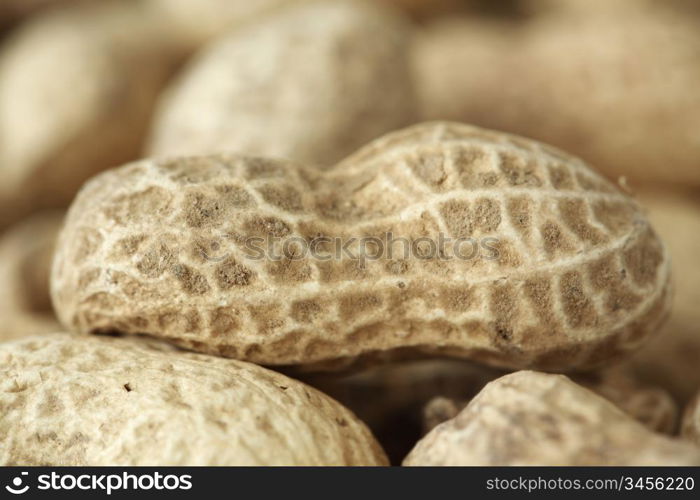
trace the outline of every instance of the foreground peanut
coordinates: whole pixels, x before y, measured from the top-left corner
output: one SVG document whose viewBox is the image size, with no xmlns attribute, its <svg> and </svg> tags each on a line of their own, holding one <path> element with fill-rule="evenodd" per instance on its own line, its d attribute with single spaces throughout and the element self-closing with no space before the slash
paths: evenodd
<svg viewBox="0 0 700 500">
<path fill-rule="evenodd" d="M 56 333 L 0 345 L 0 464 L 5 465 L 381 465 L 387 461 L 369 431 L 348 410 L 319 392 L 296 381 L 252 364 L 184 352 L 134 339 L 76 336 Z"/>
<path fill-rule="evenodd" d="M 0 228 L 39 208 L 66 207 L 85 180 L 99 171 L 138 157 L 156 97 L 170 72 L 175 56 L 162 41 L 168 39 L 152 16 L 146 15 L 140 3 L 116 1 L 81 5 L 42 14 L 23 25 L 5 42 L 0 53 L 0 215 Z"/>
<path fill-rule="evenodd" d="M 525 371 L 507 375 L 487 385 L 456 418 L 438 426 L 420 441 L 404 461 L 404 465 L 577 465 L 700 465 L 700 450 L 687 443 L 653 433 L 615 407 L 612 403 L 577 385 L 564 376 Z"/>
<path fill-rule="evenodd" d="M 412 87 L 406 47 L 408 43 L 408 28 L 399 15 L 367 2 L 337 0 L 284 9 L 238 28 L 206 48 L 184 71 L 162 99 L 155 125 L 150 153 L 156 156 L 168 156 L 176 154 L 207 154 L 226 151 L 292 159 L 324 166 L 330 165 L 370 140 L 414 121 Z"/>
<path fill-rule="evenodd" d="M 434 354 L 462 357 L 509 367 L 531 366 L 567 370 L 594 365 L 635 348 L 656 328 L 667 312 L 669 267 L 665 250 L 637 204 L 579 160 L 534 141 L 454 123 L 427 123 L 384 136 L 326 172 L 283 161 L 227 155 L 138 162 L 100 175 L 87 183 L 71 207 L 57 247 L 52 276 L 52 300 L 63 324 L 80 332 L 116 331 L 151 334 L 200 351 L 267 364 L 302 364 L 336 360 L 344 365 L 359 356 L 394 351 L 397 355 Z M 359 238 L 388 241 L 388 235 L 409 241 L 388 251 L 358 253 Z M 350 241 L 354 254 L 334 250 Z M 447 237 L 467 245 L 442 245 Z"/>
<path fill-rule="evenodd" d="M 63 220 L 64 213 L 56 210 L 37 214 L 13 226 L 4 233 L 0 239 L 0 340 L 7 340 L 12 338 L 61 330 L 53 312 L 49 290 L 49 277 L 55 242 Z"/>
<path fill-rule="evenodd" d="M 544 13 L 518 20 L 477 17 L 439 21 L 429 26 L 415 44 L 416 84 L 425 118 L 461 120 L 535 138 L 577 154 L 611 176 L 623 175 L 636 181 L 700 185 L 697 153 L 700 148 L 700 93 L 695 90 L 700 77 L 700 32 L 697 28 L 698 16 L 668 2 L 588 2 L 572 1 L 555 16 Z M 557 8 L 562 2 L 546 2 L 550 8 Z"/>
<path fill-rule="evenodd" d="M 571 377 L 574 382 L 605 398 L 627 414 L 646 426 L 649 430 L 672 435 L 676 430 L 678 413 L 677 405 L 667 391 L 659 387 L 647 386 L 634 379 L 628 371 L 619 368 L 615 368 L 599 372 L 580 374 Z M 423 427 L 426 433 L 443 422 L 456 417 L 469 401 L 456 399 L 448 393 L 436 388 L 435 394 L 441 394 L 428 402 L 423 409 Z"/>
</svg>

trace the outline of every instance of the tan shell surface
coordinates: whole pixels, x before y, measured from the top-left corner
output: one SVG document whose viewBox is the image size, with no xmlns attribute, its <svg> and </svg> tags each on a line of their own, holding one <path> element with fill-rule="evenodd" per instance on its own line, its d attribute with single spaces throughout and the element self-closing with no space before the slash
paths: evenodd
<svg viewBox="0 0 700 500">
<path fill-rule="evenodd" d="M 64 213 L 59 211 L 50 211 L 37 214 L 12 226 L 0 237 L 0 341 L 8 340 L 13 338 L 56 331 L 61 329 L 52 307 L 49 289 L 49 279 L 55 244 L 63 219 Z"/>
<path fill-rule="evenodd" d="M 613 368 L 596 372 L 575 374 L 570 376 L 572 381 L 604 398 L 652 431 L 667 434 L 676 434 L 678 421 L 678 405 L 667 391 L 660 387 L 646 385 L 635 379 L 632 373 L 618 365 Z M 457 416 L 462 409 L 468 404 L 469 400 L 454 398 L 454 388 L 449 392 L 437 387 L 433 395 L 439 394 L 425 405 L 422 412 L 423 427 L 426 433 L 438 425 Z"/>
<path fill-rule="evenodd" d="M 697 152 L 700 148 L 700 93 L 696 91 L 700 76 L 700 17 L 680 7 L 674 9 L 662 2 L 585 2 L 566 2 L 575 6 L 556 15 L 537 15 L 516 21 L 477 17 L 436 22 L 417 38 L 414 55 L 417 91 L 425 119 L 452 119 L 532 137 L 564 149 L 585 159 L 613 178 L 622 175 L 639 182 L 700 185 Z"/>
<path fill-rule="evenodd" d="M 165 46 L 160 27 L 138 2 L 95 2 L 47 12 L 29 20 L 6 40 L 0 52 L 0 175 L 3 181 L 0 187 L 0 228 L 29 212 L 43 207 L 66 207 L 86 179 L 98 172 L 138 157 L 156 97 L 171 70 L 173 56 Z"/>
<path fill-rule="evenodd" d="M 487 385 L 457 417 L 438 426 L 420 441 L 404 461 L 404 465 L 425 466 L 458 465 L 506 466 L 513 465 L 554 465 L 558 466 L 617 465 L 700 465 L 700 449 L 684 442 L 653 433 L 618 409 L 613 404 L 572 382 L 565 376 L 526 371 L 507 375 Z"/>
<path fill-rule="evenodd" d="M 52 297 L 63 324 L 81 332 L 113 330 L 157 335 L 193 349 L 263 364 L 304 364 L 392 351 L 457 356 L 509 367 L 528 366 L 567 370 L 594 365 L 639 346 L 664 318 L 668 305 L 669 264 L 665 250 L 637 204 L 577 159 L 533 141 L 454 123 L 427 123 L 384 136 L 325 173 L 282 161 L 228 155 L 138 162 L 103 174 L 88 182 L 72 206 L 59 241 L 52 277 Z M 388 234 L 411 241 L 373 259 L 360 260 L 357 247 L 349 254 L 316 245 L 316 254 L 304 250 L 303 242 L 356 242 L 360 238 L 386 238 Z M 438 252 L 440 237 L 482 242 L 481 248 L 467 252 L 456 244 Z"/>
<path fill-rule="evenodd" d="M 54 334 L 0 344 L 0 463 L 8 465 L 382 465 L 387 461 L 371 434 L 353 414 L 325 395 L 292 379 L 248 363 L 178 351 L 163 345 L 131 339 Z"/>
<path fill-rule="evenodd" d="M 231 152 L 291 159 L 328 167 L 371 139 L 416 121 L 407 46 L 409 42 L 408 26 L 400 15 L 370 2 L 337 1 L 316 2 L 279 10 L 243 25 L 203 49 L 171 86 L 161 100 L 153 128 L 150 156 L 165 156 Z"/>
<path fill-rule="evenodd" d="M 635 374 L 625 367 L 618 365 L 612 368 L 597 373 L 581 374 L 571 377 L 574 382 L 605 398 L 627 414 L 647 427 L 651 431 L 667 434 L 676 434 L 678 429 L 679 408 L 677 403 L 669 392 L 662 386 L 648 384 L 639 379 Z"/>
</svg>

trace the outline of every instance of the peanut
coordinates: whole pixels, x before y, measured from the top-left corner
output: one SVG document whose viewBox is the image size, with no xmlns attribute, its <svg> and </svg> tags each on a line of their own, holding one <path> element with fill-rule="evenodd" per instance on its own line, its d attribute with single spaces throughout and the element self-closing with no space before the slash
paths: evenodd
<svg viewBox="0 0 700 500">
<path fill-rule="evenodd" d="M 577 385 L 564 376 L 524 371 L 504 376 L 487 385 L 456 418 L 438 426 L 419 442 L 404 461 L 404 465 L 610 465 L 700 465 L 700 449 L 681 441 L 653 433 L 615 407 L 612 403 Z"/>
<path fill-rule="evenodd" d="M 155 122 L 150 154 L 156 156 L 207 154 L 225 151 L 291 159 L 323 166 L 329 166 L 368 141 L 413 121 L 413 98 L 407 50 L 408 30 L 402 18 L 393 12 L 365 2 L 335 1 L 285 9 L 241 26 L 203 50 L 169 89 L 161 101 Z"/>
<path fill-rule="evenodd" d="M 368 430 L 346 409 L 321 393 L 294 380 L 248 363 L 183 352 L 133 339 L 76 336 L 59 333 L 0 344 L 0 463 L 7 465 L 379 465 L 387 463 L 384 454 Z"/>
<path fill-rule="evenodd" d="M 700 185 L 700 169 L 697 165 L 697 152 L 700 148 L 700 93 L 693 90 L 700 79 L 700 32 L 697 28 L 697 14 L 691 16 L 683 8 L 672 8 L 664 2 L 636 2 L 619 2 L 566 2 L 580 7 L 554 15 L 543 15 L 520 19 L 467 18 L 435 22 L 416 40 L 414 57 L 417 90 L 425 119 L 453 119 L 533 137 L 579 155 L 613 177 L 621 175 L 640 182 Z"/>
<path fill-rule="evenodd" d="M 137 2 L 99 2 L 47 12 L 31 19 L 10 36 L 0 51 L 0 178 L 0 229 L 30 212 L 45 207 L 66 207 L 85 180 L 99 171 L 138 157 L 156 97 L 171 69 L 175 57 L 165 41 L 169 38 Z"/>
<path fill-rule="evenodd" d="M 571 376 L 572 381 L 605 398 L 627 414 L 646 426 L 649 430 L 667 434 L 671 434 L 676 431 L 678 408 L 672 397 L 663 388 L 646 386 L 634 379 L 628 371 L 617 367 L 596 373 L 578 374 Z M 430 400 L 423 410 L 423 427 L 426 433 L 441 423 L 456 417 L 459 413 L 468 403 L 467 401 L 446 397 L 446 393 L 436 391 L 432 394 L 442 394 Z"/>
<path fill-rule="evenodd" d="M 0 239 L 0 340 L 6 340 L 17 337 L 62 330 L 53 312 L 49 291 L 49 277 L 55 242 L 63 220 L 63 213 L 51 211 L 37 214 L 11 227 Z"/>
<path fill-rule="evenodd" d="M 164 21 L 173 26 L 172 30 L 177 31 L 187 45 L 196 47 L 242 24 L 256 20 L 285 9 L 306 3 L 319 2 L 319 0 L 200 0 L 195 2 L 191 0 L 146 0 L 155 8 L 160 11 Z M 356 4 L 383 4 L 405 12 L 416 20 L 422 20 L 440 15 L 452 14 L 477 10 L 492 10 L 494 3 L 487 0 L 351 0 Z M 334 0 L 324 0 L 327 4 Z M 501 6 L 506 0 L 497 3 Z M 514 0 L 508 0 L 509 5 Z"/>
<path fill-rule="evenodd" d="M 642 382 L 626 368 L 618 366 L 598 373 L 590 374 L 581 374 L 571 377 L 574 382 L 592 391 L 610 401 L 630 416 L 646 426 L 649 430 L 666 434 L 673 434 L 677 432 L 678 418 L 678 405 L 666 389 L 660 386 L 648 385 Z"/>
<path fill-rule="evenodd" d="M 101 174 L 87 183 L 72 205 L 58 243 L 52 274 L 52 298 L 62 324 L 81 332 L 115 331 L 156 335 L 192 349 L 264 364 L 305 364 L 334 360 L 347 366 L 347 360 L 383 352 L 456 356 L 513 368 L 528 366 L 566 370 L 592 366 L 635 348 L 658 326 L 668 307 L 669 264 L 665 250 L 635 202 L 575 158 L 533 141 L 454 123 L 426 123 L 378 139 L 327 172 L 283 161 L 228 155 L 139 162 Z M 400 255 L 403 244 L 375 259 L 362 260 L 358 254 L 311 254 L 301 244 L 321 236 L 355 244 L 358 237 L 384 238 L 388 233 L 411 240 L 414 252 Z M 483 243 L 490 251 L 466 253 L 454 245 L 448 255 L 435 249 L 444 238 L 494 238 Z M 258 237 L 276 248 L 272 253 L 249 244 Z"/>
<path fill-rule="evenodd" d="M 467 404 L 467 401 L 462 401 L 443 396 L 437 396 L 432 399 L 424 406 L 422 414 L 422 425 L 423 433 L 426 434 L 439 425 L 455 418 Z"/>
</svg>

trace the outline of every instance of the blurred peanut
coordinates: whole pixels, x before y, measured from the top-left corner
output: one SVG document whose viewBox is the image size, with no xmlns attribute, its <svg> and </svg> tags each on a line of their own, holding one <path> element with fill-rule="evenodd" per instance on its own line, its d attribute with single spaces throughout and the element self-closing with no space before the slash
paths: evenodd
<svg viewBox="0 0 700 500">
<path fill-rule="evenodd" d="M 51 211 L 37 214 L 13 226 L 1 236 L 0 244 L 0 341 L 31 335 L 62 330 L 52 308 L 49 290 L 49 278 L 55 242 L 63 220 L 63 212 L 55 212 Z"/>
<path fill-rule="evenodd" d="M 453 119 L 524 135 L 565 149 L 594 164 L 610 177 L 625 176 L 634 181 L 700 186 L 700 170 L 697 159 L 700 146 L 700 93 L 696 90 L 700 75 L 700 17 L 658 2 L 566 2 L 579 8 L 563 9 L 556 15 L 536 15 L 519 19 L 499 19 L 480 17 L 442 20 L 428 26 L 416 42 L 414 60 L 419 98 L 425 119 Z"/>
<path fill-rule="evenodd" d="M 149 153 L 154 157 L 232 152 L 288 159 L 326 167 L 335 163 L 361 145 L 385 133 L 409 124 L 415 119 L 413 94 L 408 59 L 409 30 L 404 20 L 394 12 L 366 2 L 335 0 L 288 8 L 244 25 L 206 47 L 188 66 L 168 90 L 160 103 Z"/>
</svg>

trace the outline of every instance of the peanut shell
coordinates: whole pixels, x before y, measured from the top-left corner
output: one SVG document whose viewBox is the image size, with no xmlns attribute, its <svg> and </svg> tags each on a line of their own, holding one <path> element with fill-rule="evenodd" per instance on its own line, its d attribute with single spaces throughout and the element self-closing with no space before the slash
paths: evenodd
<svg viewBox="0 0 700 500">
<path fill-rule="evenodd" d="M 414 122 L 412 85 L 408 57 L 409 29 L 403 18 L 396 13 L 371 3 L 354 1 L 317 2 L 279 10 L 233 29 L 224 37 L 205 47 L 185 69 L 161 100 L 153 129 L 150 156 L 190 155 L 229 152 L 284 158 L 328 167 L 371 139 Z"/>
<path fill-rule="evenodd" d="M 0 184 L 0 228 L 33 211 L 43 208 L 59 208 L 67 206 L 83 182 L 98 171 L 138 158 L 156 97 L 170 74 L 177 54 L 170 52 L 165 27 L 158 24 L 141 3 L 116 1 L 88 3 L 42 13 L 11 33 L 0 50 L 0 175 L 4 181 Z"/>
<path fill-rule="evenodd" d="M 617 407 L 652 431 L 667 434 L 673 434 L 677 431 L 678 408 L 676 403 L 669 393 L 660 387 L 648 386 L 637 381 L 628 370 L 619 367 L 615 368 L 591 373 L 571 375 L 572 381 L 607 399 Z M 457 399 L 445 392 L 437 390 L 432 394 L 441 394 L 428 402 L 423 409 L 423 427 L 426 433 L 438 425 L 457 416 L 470 401 Z"/>
<path fill-rule="evenodd" d="M 230 155 L 140 161 L 97 176 L 85 186 L 70 209 L 58 245 L 52 276 L 52 299 L 64 326 L 82 332 L 114 331 L 155 335 L 195 350 L 269 365 L 306 364 L 335 361 L 347 367 L 347 361 L 384 353 L 456 356 L 510 368 L 528 367 L 567 370 L 594 366 L 639 347 L 665 318 L 669 304 L 669 264 L 666 251 L 637 203 L 579 160 L 537 142 L 457 123 L 425 123 L 382 137 L 326 172 L 285 161 Z M 312 254 L 310 240 L 358 244 L 359 238 L 389 238 L 410 241 L 380 255 L 336 252 L 337 243 Z M 480 241 L 479 250 L 466 252 L 456 242 Z M 438 252 L 440 237 L 454 242 Z"/>
<path fill-rule="evenodd" d="M 700 17 L 671 2 L 587 2 L 573 1 L 556 14 L 545 13 L 515 20 L 480 17 L 442 19 L 430 25 L 417 39 L 414 53 L 416 84 L 424 119 L 452 119 L 523 135 L 546 142 L 580 156 L 612 178 L 623 176 L 637 182 L 700 186 L 697 152 L 700 148 L 700 93 L 696 89 L 700 76 Z"/>
<path fill-rule="evenodd" d="M 351 412 L 321 393 L 292 379 L 248 363 L 177 351 L 161 344 L 130 339 L 103 337 L 84 337 L 59 333 L 0 344 L 0 464 L 7 465 L 98 466 L 113 465 L 131 466 L 234 465 L 382 465 L 387 462 L 382 451 L 368 430 Z"/>
<path fill-rule="evenodd" d="M 655 434 L 628 416 L 605 399 L 572 382 L 566 376 L 524 371 L 504 376 L 489 384 L 453 419 L 438 426 L 419 442 L 404 461 L 404 465 L 425 466 L 456 465 L 500 466 L 521 465 L 591 466 L 638 465 L 700 465 L 700 449 L 682 441 Z"/>
</svg>

